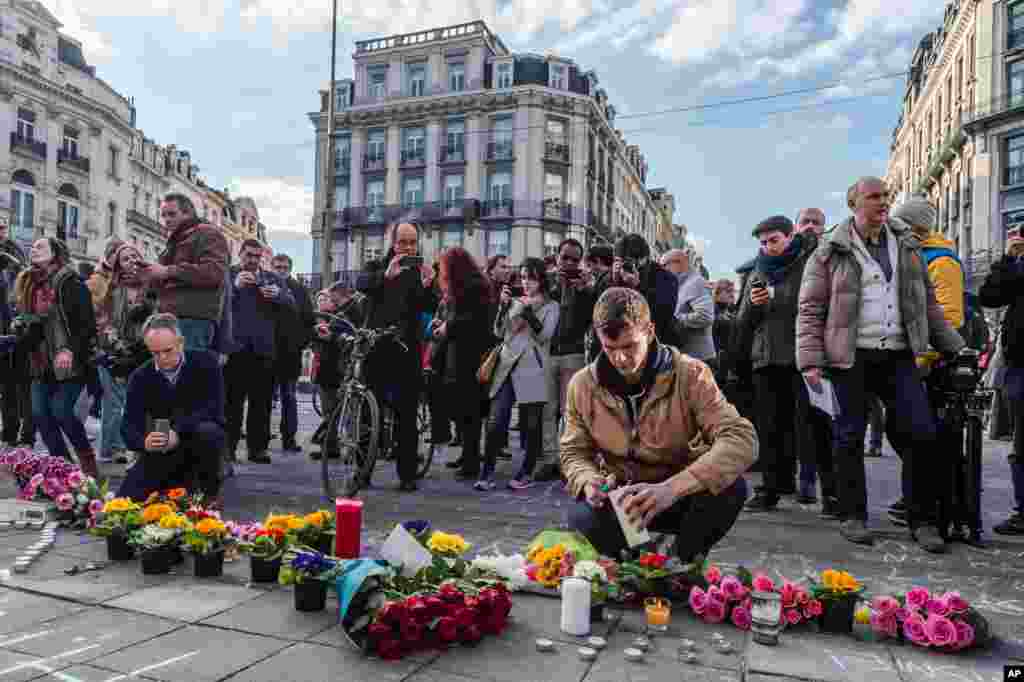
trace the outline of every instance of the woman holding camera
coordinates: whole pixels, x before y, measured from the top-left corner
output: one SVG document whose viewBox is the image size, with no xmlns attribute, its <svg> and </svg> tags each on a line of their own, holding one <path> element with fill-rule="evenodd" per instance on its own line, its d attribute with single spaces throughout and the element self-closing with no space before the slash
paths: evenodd
<svg viewBox="0 0 1024 682">
<path fill-rule="evenodd" d="M 80 466 L 86 474 L 97 476 L 96 458 L 82 422 L 75 414 L 75 405 L 94 368 L 91 363 L 96 341 L 96 323 L 89 291 L 70 265 L 70 253 L 65 242 L 52 238 L 41 238 L 32 245 L 30 253 L 31 267 L 19 274 L 15 284 L 15 298 L 18 312 L 32 316 L 33 321 L 20 340 L 29 355 L 33 417 L 51 456 L 70 458 L 64 439 L 65 434 L 75 449 Z"/>
<path fill-rule="evenodd" d="M 524 296 L 513 299 L 511 289 L 507 286 L 502 289 L 498 316 L 495 325 L 495 334 L 503 339 L 499 359 L 490 384 L 489 397 L 492 402 L 492 424 L 487 433 L 484 466 L 474 487 L 481 491 L 493 490 L 495 486 L 493 479 L 498 453 L 507 439 L 513 405 L 518 403 L 520 412 L 520 434 L 525 446 L 526 455 L 520 470 L 508 484 L 509 488 L 518 490 L 530 487 L 533 482 L 533 471 L 542 449 L 543 408 L 546 402 L 555 396 L 549 396 L 545 370 L 550 361 L 550 343 L 556 329 L 559 317 L 559 306 L 547 296 L 550 289 L 544 261 L 537 258 L 527 258 L 520 268 Z M 459 476 L 465 479 L 475 474 L 476 461 L 466 461 Z"/>
</svg>

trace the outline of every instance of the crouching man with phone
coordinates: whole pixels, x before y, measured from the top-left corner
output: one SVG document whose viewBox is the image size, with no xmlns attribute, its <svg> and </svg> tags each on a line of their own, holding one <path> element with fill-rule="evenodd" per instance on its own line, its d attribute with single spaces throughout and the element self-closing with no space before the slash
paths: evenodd
<svg viewBox="0 0 1024 682">
<path fill-rule="evenodd" d="M 220 484 L 220 456 L 225 444 L 223 384 L 217 356 L 205 351 L 184 351 L 185 342 L 174 315 L 164 313 L 151 316 L 143 328 L 144 343 L 154 359 L 134 371 L 129 380 L 121 433 L 127 448 L 140 453 L 137 463 L 130 469 L 118 492 L 119 496 L 143 501 L 151 492 L 177 487 L 184 487 L 213 499 L 218 495 Z"/>
<path fill-rule="evenodd" d="M 757 437 L 751 424 L 722 396 L 709 366 L 659 342 L 655 334 L 650 309 L 641 292 L 615 286 L 600 296 L 593 313 L 593 325 L 603 351 L 595 361 L 575 374 L 568 388 L 560 455 L 570 494 L 579 501 L 569 511 L 569 527 L 584 534 L 601 554 L 617 558 L 627 545 L 625 534 L 608 498 L 612 493 L 632 527 L 676 534 L 675 552 L 684 562 L 706 553 L 733 527 L 746 498 L 747 487 L 742 475 L 756 459 Z"/>
</svg>

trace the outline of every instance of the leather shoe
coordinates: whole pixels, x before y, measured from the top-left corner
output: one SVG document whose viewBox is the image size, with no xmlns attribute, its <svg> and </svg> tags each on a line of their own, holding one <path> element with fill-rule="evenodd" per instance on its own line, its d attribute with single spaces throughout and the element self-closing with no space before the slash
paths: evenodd
<svg viewBox="0 0 1024 682">
<path fill-rule="evenodd" d="M 285 442 L 283 446 L 283 450 L 289 452 L 296 452 L 300 453 L 304 451 L 301 446 L 293 439 Z"/>
<path fill-rule="evenodd" d="M 768 493 L 762 491 L 757 494 L 745 504 L 745 509 L 749 511 L 762 512 L 774 511 L 777 507 L 779 500 L 778 496 Z"/>
<path fill-rule="evenodd" d="M 455 469 L 461 469 L 463 465 L 463 461 L 461 457 L 454 460 L 444 463 L 446 468 Z"/>
<path fill-rule="evenodd" d="M 935 554 L 947 553 L 948 548 L 945 541 L 939 534 L 936 528 L 932 526 L 923 526 L 916 529 L 912 534 L 913 538 L 924 551 Z"/>
<path fill-rule="evenodd" d="M 401 492 L 414 492 L 418 490 L 418 484 L 414 481 L 402 481 L 399 485 L 398 490 Z"/>
<path fill-rule="evenodd" d="M 267 464 L 271 463 L 271 459 L 266 450 L 262 450 L 250 453 L 248 458 L 249 462 Z"/>
<path fill-rule="evenodd" d="M 871 530 L 867 526 L 867 522 L 857 519 L 849 519 L 840 523 L 840 535 L 852 543 L 870 546 L 874 544 L 874 536 Z"/>
</svg>

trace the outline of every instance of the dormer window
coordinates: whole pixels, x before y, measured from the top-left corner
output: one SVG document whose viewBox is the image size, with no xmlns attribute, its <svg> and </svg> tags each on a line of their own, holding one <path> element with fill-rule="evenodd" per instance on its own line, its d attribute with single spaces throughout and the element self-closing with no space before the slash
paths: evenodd
<svg viewBox="0 0 1024 682">
<path fill-rule="evenodd" d="M 565 65 L 553 63 L 550 65 L 549 76 L 549 87 L 555 89 L 563 90 L 566 89 L 566 69 Z"/>
</svg>

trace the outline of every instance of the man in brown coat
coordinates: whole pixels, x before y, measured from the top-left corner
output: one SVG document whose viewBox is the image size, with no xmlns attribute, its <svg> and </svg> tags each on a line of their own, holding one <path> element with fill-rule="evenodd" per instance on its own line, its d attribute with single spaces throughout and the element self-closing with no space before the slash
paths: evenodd
<svg viewBox="0 0 1024 682">
<path fill-rule="evenodd" d="M 579 501 L 569 512 L 569 527 L 582 532 L 603 555 L 617 557 L 627 541 L 607 498 L 608 487 L 626 483 L 624 511 L 643 527 L 677 534 L 676 551 L 683 561 L 708 552 L 732 528 L 748 494 L 742 475 L 756 459 L 757 438 L 752 425 L 726 401 L 707 365 L 657 341 L 648 304 L 641 292 L 616 286 L 603 293 L 595 306 L 593 324 L 604 353 L 574 376 L 569 384 L 560 454 L 570 494 Z"/>
<path fill-rule="evenodd" d="M 157 263 L 147 263 L 140 267 L 139 276 L 143 283 L 157 290 L 159 311 L 177 316 L 179 329 L 189 350 L 213 350 L 212 345 L 222 312 L 226 281 L 225 276 L 230 260 L 229 246 L 224 236 L 215 226 L 199 221 L 190 198 L 180 194 L 168 194 L 161 203 L 161 216 L 169 233 L 166 250 L 161 254 Z"/>
<path fill-rule="evenodd" d="M 936 421 L 915 367 L 915 355 L 927 351 L 930 343 L 942 353 L 956 353 L 965 343 L 944 318 L 920 251 L 920 243 L 903 222 L 889 219 L 889 194 L 883 180 L 868 177 L 858 180 L 848 191 L 847 200 L 853 215 L 829 234 L 807 264 L 800 293 L 797 327 L 797 364 L 812 390 L 820 390 L 823 372 L 830 377 L 840 406 L 834 425 L 834 460 L 842 521 L 840 532 L 850 542 L 873 545 L 873 535 L 867 526 L 867 501 L 863 448 L 866 425 L 865 395 L 877 394 L 887 406 L 890 444 L 902 455 L 911 535 L 927 552 L 944 552 L 941 494 L 947 482 L 935 479 L 934 472 L 951 470 L 942 463 L 943 449 L 936 446 Z"/>
</svg>

